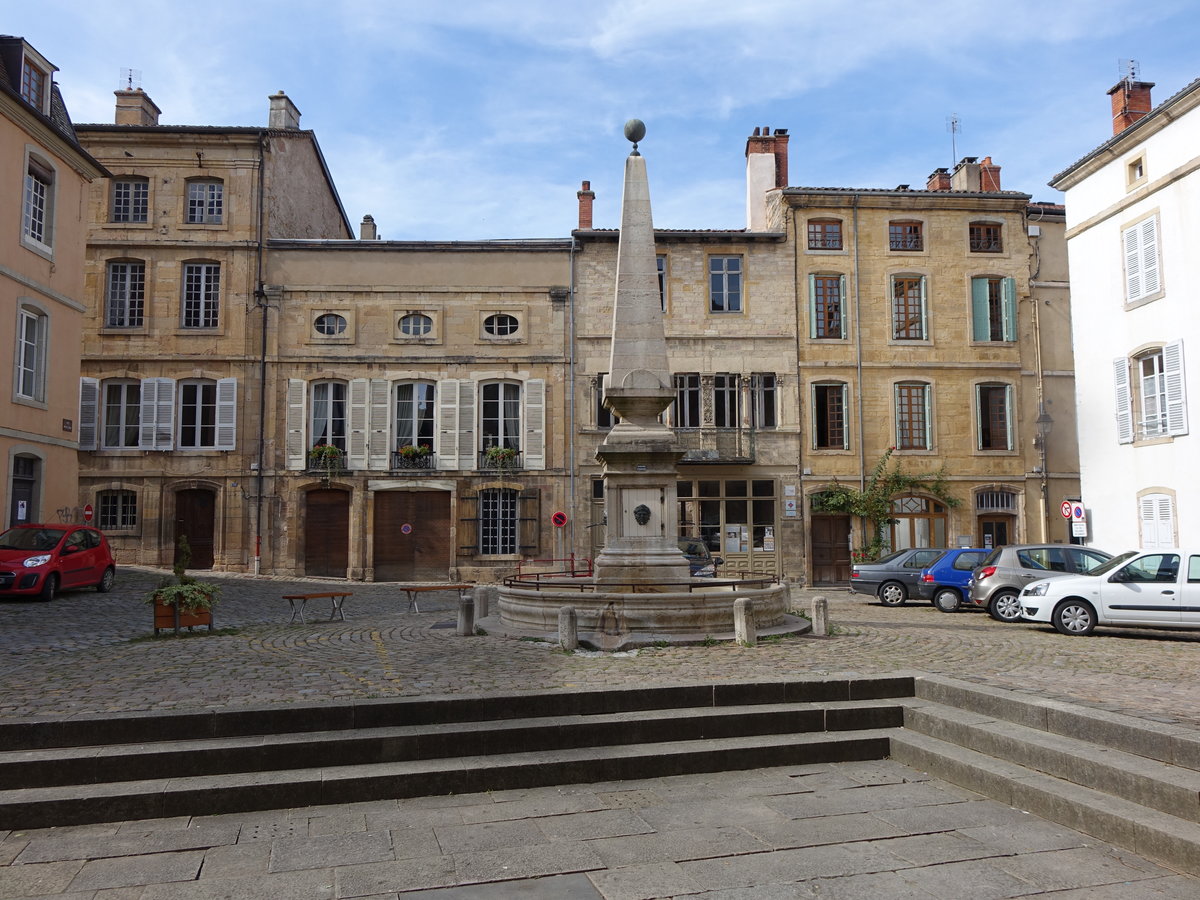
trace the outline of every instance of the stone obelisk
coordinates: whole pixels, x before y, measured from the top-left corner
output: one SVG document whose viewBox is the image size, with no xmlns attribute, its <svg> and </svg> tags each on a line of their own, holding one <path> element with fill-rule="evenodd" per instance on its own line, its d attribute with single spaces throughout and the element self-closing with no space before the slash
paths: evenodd
<svg viewBox="0 0 1200 900">
<path fill-rule="evenodd" d="M 595 581 L 599 584 L 635 584 L 642 590 L 678 590 L 678 585 L 690 579 L 688 562 L 677 546 L 678 516 L 676 470 L 681 454 L 674 432 L 661 422 L 661 415 L 676 397 L 669 370 L 659 288 L 646 164 L 636 146 L 646 133 L 644 123 L 635 119 L 625 124 L 625 135 L 634 145 L 626 161 L 612 330 L 610 365 L 604 388 L 604 404 L 619 420 L 595 454 L 603 465 L 607 530 L 605 546 L 595 560 Z"/>
</svg>

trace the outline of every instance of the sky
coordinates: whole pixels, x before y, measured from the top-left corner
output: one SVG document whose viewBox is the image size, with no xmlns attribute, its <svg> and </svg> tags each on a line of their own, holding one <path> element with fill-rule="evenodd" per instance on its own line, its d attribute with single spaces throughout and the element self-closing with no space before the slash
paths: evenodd
<svg viewBox="0 0 1200 900">
<path fill-rule="evenodd" d="M 166 0 L 27 0 L 7 5 L 0 31 L 24 37 L 61 71 L 55 75 L 74 123 L 111 123 L 123 69 L 134 69 L 168 125 L 265 126 L 271 94 L 283 89 L 302 112 L 301 127 L 314 130 L 352 224 L 371 213 L 384 240 L 458 240 L 566 237 L 577 224 L 581 180 L 595 191 L 594 227 L 618 227 L 627 119 L 643 119 L 654 222 L 659 228 L 730 229 L 745 228 L 745 143 L 756 127 L 789 129 L 789 183 L 804 187 L 923 188 L 930 172 L 967 156 L 991 156 L 1002 168 L 1002 187 L 1060 203 L 1048 180 L 1112 136 L 1109 90 L 1122 76 L 1121 61 L 1133 59 L 1158 104 L 1200 76 L 1200 0 L 1011 0 L 986 4 L 947 0 L 458 0 L 450 2 L 303 0 L 207 0 L 203 5 Z"/>
</svg>

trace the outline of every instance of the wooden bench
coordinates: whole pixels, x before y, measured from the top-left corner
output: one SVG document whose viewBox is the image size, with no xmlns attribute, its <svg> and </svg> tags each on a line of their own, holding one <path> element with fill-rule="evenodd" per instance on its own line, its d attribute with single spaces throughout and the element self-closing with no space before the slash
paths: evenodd
<svg viewBox="0 0 1200 900">
<path fill-rule="evenodd" d="M 439 583 L 435 584 L 407 585 L 401 586 L 401 590 L 405 591 L 408 597 L 409 605 L 407 611 L 420 611 L 417 601 L 420 593 L 437 591 L 458 590 L 462 600 L 463 592 L 474 588 L 474 584 L 464 583 Z"/>
<path fill-rule="evenodd" d="M 343 604 L 346 597 L 352 596 L 352 592 L 319 592 L 291 595 L 284 595 L 283 598 L 289 602 L 292 612 L 290 622 L 294 622 L 298 615 L 301 622 L 305 623 L 304 611 L 306 603 L 310 600 L 327 599 L 331 600 L 331 610 L 329 621 L 333 621 L 336 616 L 345 622 L 345 615 L 343 609 Z"/>
</svg>

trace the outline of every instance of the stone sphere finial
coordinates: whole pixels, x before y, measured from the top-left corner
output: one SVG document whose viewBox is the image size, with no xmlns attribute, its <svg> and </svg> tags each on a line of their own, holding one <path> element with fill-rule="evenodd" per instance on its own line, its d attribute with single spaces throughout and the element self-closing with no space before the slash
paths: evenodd
<svg viewBox="0 0 1200 900">
<path fill-rule="evenodd" d="M 639 142 L 643 139 L 646 133 L 646 126 L 640 119 L 630 119 L 625 123 L 624 130 L 624 134 L 627 139 L 633 143 L 632 155 L 639 155 L 637 147 Z"/>
</svg>

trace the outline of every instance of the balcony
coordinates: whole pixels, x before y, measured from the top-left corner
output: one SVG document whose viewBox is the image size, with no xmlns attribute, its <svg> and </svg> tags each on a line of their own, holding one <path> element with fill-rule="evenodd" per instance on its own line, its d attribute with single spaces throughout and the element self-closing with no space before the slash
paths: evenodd
<svg viewBox="0 0 1200 900">
<path fill-rule="evenodd" d="M 477 469 L 482 472 L 517 471 L 524 469 L 522 452 L 514 448 L 492 447 L 479 451 Z"/>
<path fill-rule="evenodd" d="M 686 451 L 680 463 L 687 464 L 752 464 L 755 460 L 755 444 L 753 431 L 723 428 L 700 429 L 674 428 L 680 448 Z"/>
<path fill-rule="evenodd" d="M 390 469 L 395 470 L 436 470 L 436 454 L 429 452 L 422 454 L 413 452 L 407 448 L 391 453 Z"/>
</svg>

